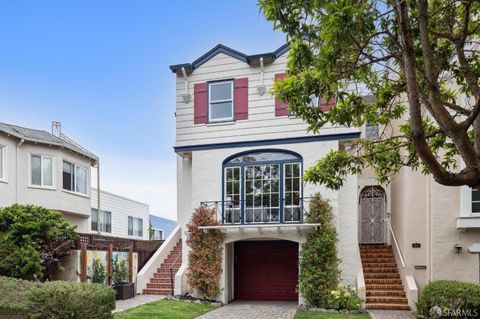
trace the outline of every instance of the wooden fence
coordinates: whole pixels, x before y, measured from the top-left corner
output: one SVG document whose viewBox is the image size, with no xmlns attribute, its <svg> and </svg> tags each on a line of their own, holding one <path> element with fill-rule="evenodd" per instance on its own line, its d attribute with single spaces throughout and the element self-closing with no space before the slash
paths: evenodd
<svg viewBox="0 0 480 319">
<path fill-rule="evenodd" d="M 138 270 L 141 270 L 142 268 L 152 256 L 159 247 L 163 244 L 164 240 L 141 240 L 116 237 L 104 236 L 96 234 L 78 233 L 78 237 L 75 245 L 75 249 L 82 249 L 85 245 L 87 250 L 97 250 L 108 251 L 112 246 L 114 251 L 126 251 L 124 252 L 132 251 L 138 253 Z"/>
</svg>

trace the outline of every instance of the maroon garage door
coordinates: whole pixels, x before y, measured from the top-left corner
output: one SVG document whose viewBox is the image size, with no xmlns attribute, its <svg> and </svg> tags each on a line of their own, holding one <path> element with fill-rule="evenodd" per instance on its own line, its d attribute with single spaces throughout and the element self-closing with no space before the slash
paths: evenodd
<svg viewBox="0 0 480 319">
<path fill-rule="evenodd" d="M 298 243 L 286 241 L 243 241 L 235 243 L 235 295 L 237 300 L 271 300 L 296 301 L 298 297 L 296 290 L 298 275 Z"/>
</svg>

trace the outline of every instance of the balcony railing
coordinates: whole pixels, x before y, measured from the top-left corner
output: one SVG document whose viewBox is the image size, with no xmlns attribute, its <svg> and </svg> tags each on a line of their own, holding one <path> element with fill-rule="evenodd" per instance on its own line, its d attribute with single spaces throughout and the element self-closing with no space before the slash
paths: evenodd
<svg viewBox="0 0 480 319">
<path fill-rule="evenodd" d="M 235 201 L 207 201 L 201 202 L 201 206 L 211 208 L 216 211 L 216 221 L 225 225 L 252 224 L 265 224 L 288 223 L 304 223 L 304 218 L 308 213 L 309 203 L 312 198 L 301 198 L 293 205 L 287 204 L 285 200 L 281 199 L 278 206 L 274 207 L 268 206 L 254 206 L 244 205 L 247 203 L 243 200 L 234 202 Z"/>
</svg>

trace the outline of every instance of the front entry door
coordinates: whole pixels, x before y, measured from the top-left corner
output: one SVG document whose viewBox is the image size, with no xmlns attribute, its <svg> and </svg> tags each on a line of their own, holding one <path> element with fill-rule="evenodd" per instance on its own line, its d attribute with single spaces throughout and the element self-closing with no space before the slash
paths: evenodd
<svg viewBox="0 0 480 319">
<path fill-rule="evenodd" d="M 385 191 L 379 186 L 367 186 L 362 191 L 360 195 L 360 243 L 386 243 L 386 198 Z"/>
</svg>

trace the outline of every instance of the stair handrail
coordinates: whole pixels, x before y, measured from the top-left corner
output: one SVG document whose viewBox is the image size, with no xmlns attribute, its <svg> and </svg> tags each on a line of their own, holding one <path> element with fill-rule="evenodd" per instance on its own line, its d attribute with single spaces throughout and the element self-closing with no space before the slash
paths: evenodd
<svg viewBox="0 0 480 319">
<path fill-rule="evenodd" d="M 171 286 L 171 291 L 173 297 L 174 295 L 174 285 L 173 268 L 174 266 L 178 260 L 181 255 L 182 257 L 182 249 L 180 249 L 179 253 L 177 255 L 169 268 L 170 272 Z"/>
<path fill-rule="evenodd" d="M 402 268 L 405 268 L 406 266 L 405 262 L 396 237 L 392 227 L 390 223 L 388 223 L 389 229 L 391 233 L 394 243 L 400 259 L 402 266 Z"/>
</svg>

